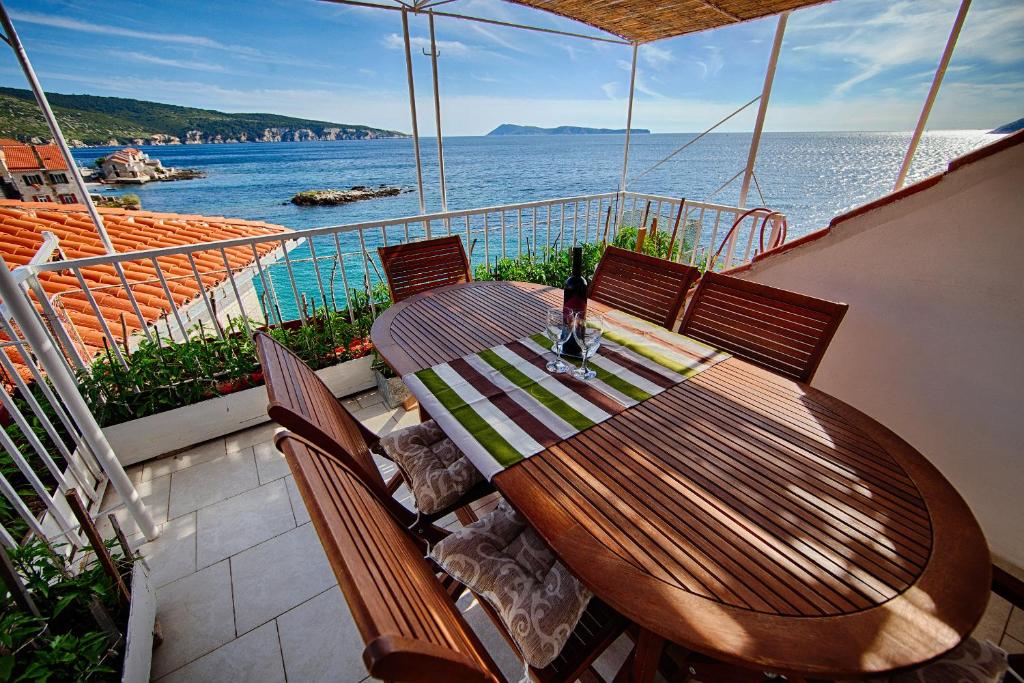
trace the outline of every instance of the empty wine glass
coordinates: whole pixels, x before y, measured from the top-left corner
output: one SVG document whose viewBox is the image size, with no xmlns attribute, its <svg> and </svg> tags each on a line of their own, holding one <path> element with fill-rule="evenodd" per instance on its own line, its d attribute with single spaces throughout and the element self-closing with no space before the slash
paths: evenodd
<svg viewBox="0 0 1024 683">
<path fill-rule="evenodd" d="M 547 314 L 545 328 L 545 333 L 552 342 L 556 358 L 546 364 L 546 369 L 552 373 L 566 373 L 570 368 L 561 358 L 562 345 L 571 333 L 564 323 L 562 308 L 549 308 Z"/>
<path fill-rule="evenodd" d="M 580 366 L 571 372 L 577 379 L 590 380 L 598 376 L 595 370 L 588 368 L 588 360 L 598 349 L 605 326 L 604 316 L 599 313 L 590 313 L 585 315 L 579 315 L 572 326 L 572 334 L 582 351 L 583 360 Z"/>
</svg>

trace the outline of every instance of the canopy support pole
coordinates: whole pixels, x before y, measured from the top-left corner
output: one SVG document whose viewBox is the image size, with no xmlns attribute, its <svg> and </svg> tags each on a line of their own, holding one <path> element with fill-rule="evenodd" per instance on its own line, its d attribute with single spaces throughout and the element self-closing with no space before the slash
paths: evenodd
<svg viewBox="0 0 1024 683">
<path fill-rule="evenodd" d="M 627 121 L 625 137 L 623 163 L 619 188 L 619 197 L 616 222 L 616 228 L 621 227 L 624 208 L 631 134 L 631 129 L 634 99 L 638 51 L 638 44 L 634 42 L 632 54 L 629 91 L 627 109 Z"/>
<path fill-rule="evenodd" d="M 437 61 L 439 55 L 436 44 L 434 17 L 433 12 L 429 12 L 429 25 L 430 35 L 435 117 L 437 142 L 441 204 L 442 212 L 448 212 L 443 143 L 439 88 L 438 65 Z"/>
<path fill-rule="evenodd" d="M 420 215 L 426 213 L 425 206 L 422 166 L 420 150 L 418 126 L 415 97 L 408 15 L 408 10 L 402 9 L 402 21 L 408 85 L 411 120 L 416 168 Z"/>
<path fill-rule="evenodd" d="M 754 170 L 764 123 L 785 31 L 788 20 L 789 12 L 783 12 L 779 17 L 769 62 L 766 72 L 757 115 L 741 187 L 738 203 L 738 208 L 744 208 Z"/>
<path fill-rule="evenodd" d="M 155 540 L 159 532 L 141 497 L 129 478 L 81 394 L 60 352 L 35 314 L 29 298 L 19 287 L 6 262 L 0 256 L 0 297 L 55 389 L 81 433 L 84 441 L 100 465 L 131 516 L 148 541 Z"/>
<path fill-rule="evenodd" d="M 93 202 L 74 158 L 66 142 L 56 118 L 24 48 L 2 1 L 0 1 L 0 20 L 4 33 L 3 39 L 13 49 L 38 104 L 44 116 L 52 137 L 68 167 L 68 172 L 71 176 L 82 201 L 85 205 L 103 246 L 108 254 L 114 254 L 115 250 L 109 237 L 102 219 Z"/>
<path fill-rule="evenodd" d="M 936 71 L 914 132 L 893 188 L 894 192 L 900 190 L 904 184 L 912 164 L 919 143 L 927 123 L 932 108 L 940 88 L 972 0 L 962 0 L 960 7 Z"/>
</svg>

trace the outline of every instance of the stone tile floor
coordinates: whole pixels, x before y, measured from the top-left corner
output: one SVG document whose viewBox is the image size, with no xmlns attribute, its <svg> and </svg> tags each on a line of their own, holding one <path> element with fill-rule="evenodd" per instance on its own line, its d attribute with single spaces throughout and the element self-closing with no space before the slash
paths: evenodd
<svg viewBox="0 0 1024 683">
<path fill-rule="evenodd" d="M 284 681 L 357 683 L 368 679 L 361 657 L 362 643 L 285 462 L 271 441 L 277 427 L 271 423 L 208 442 L 180 454 L 131 467 L 129 473 L 163 532 L 158 539 L 140 548 L 151 569 L 164 641 L 153 653 L 152 679 L 164 682 L 245 681 L 249 683 Z M 976 634 L 1012 652 L 1024 652 L 1024 612 L 994 595 Z M 381 434 L 418 422 L 418 412 L 386 408 L 376 390 L 344 400 L 348 408 L 369 428 Z M 510 681 L 520 680 L 523 670 L 515 654 L 469 595 L 459 605 Z M 609 681 L 628 652 L 629 644 L 623 637 L 597 664 L 598 672 Z M 121 509 L 118 518 L 135 543 L 142 543 L 142 537 Z M 386 478 L 390 464 L 380 461 Z M 447 525 L 459 524 L 452 516 Z"/>
</svg>

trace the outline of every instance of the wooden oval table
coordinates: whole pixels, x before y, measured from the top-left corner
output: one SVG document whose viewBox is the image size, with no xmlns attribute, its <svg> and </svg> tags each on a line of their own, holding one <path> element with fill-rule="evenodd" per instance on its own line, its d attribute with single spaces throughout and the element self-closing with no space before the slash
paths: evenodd
<svg viewBox="0 0 1024 683">
<path fill-rule="evenodd" d="M 883 425 L 829 395 L 731 357 L 692 378 L 497 474 L 492 483 L 543 537 L 561 559 L 596 595 L 642 628 L 633 665 L 635 678 L 650 680 L 665 640 L 716 659 L 750 668 L 821 678 L 862 676 L 923 663 L 955 647 L 980 619 L 990 590 L 990 558 L 982 532 L 963 499 L 926 459 Z M 386 311 L 372 327 L 372 342 L 391 366 L 403 375 L 541 331 L 548 306 L 561 306 L 561 290 L 523 283 L 478 282 L 444 287 L 409 298 Z"/>
</svg>

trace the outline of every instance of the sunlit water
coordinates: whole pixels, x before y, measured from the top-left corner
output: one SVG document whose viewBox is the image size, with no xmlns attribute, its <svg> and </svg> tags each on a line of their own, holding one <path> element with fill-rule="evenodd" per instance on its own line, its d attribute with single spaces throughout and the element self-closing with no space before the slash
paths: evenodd
<svg viewBox="0 0 1024 683">
<path fill-rule="evenodd" d="M 118 189 L 104 188 L 103 193 L 138 193 L 146 210 L 247 218 L 280 224 L 296 230 L 413 215 L 419 212 L 416 193 L 334 207 L 297 207 L 288 200 L 301 190 L 384 184 L 415 188 L 415 167 L 411 139 L 394 140 L 148 147 L 142 149 L 168 166 L 205 170 L 207 178 Z M 756 174 L 764 205 L 787 214 L 791 239 L 824 226 L 834 215 L 890 192 L 910 137 L 909 133 L 767 133 L 762 138 Z M 621 171 L 623 137 L 613 136 L 455 137 L 444 140 L 449 209 L 472 208 L 617 190 Z M 750 134 L 711 134 L 654 171 L 636 178 L 660 159 L 694 137 L 686 134 L 633 135 L 629 165 L 629 190 L 734 205 L 738 200 L 740 179 L 714 195 L 714 191 L 743 168 L 748 152 Z M 949 161 L 999 137 L 982 131 L 939 131 L 923 136 L 908 183 L 943 171 Z M 422 138 L 427 211 L 440 211 L 435 139 Z M 84 166 L 113 151 L 109 148 L 75 149 L 75 156 Z M 308 264 L 299 266 L 299 289 L 312 293 L 316 285 Z M 747 206 L 762 205 L 757 188 L 751 188 Z"/>
</svg>

